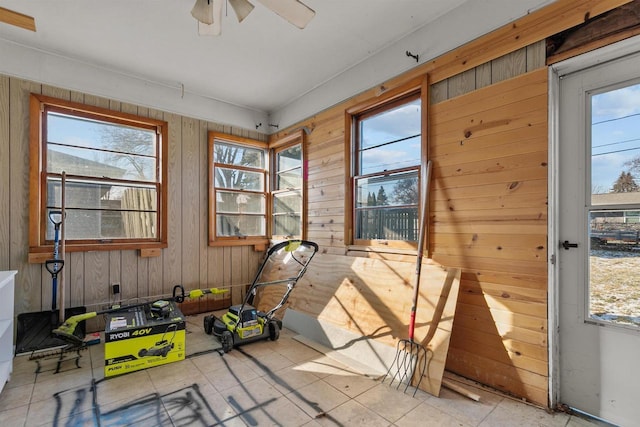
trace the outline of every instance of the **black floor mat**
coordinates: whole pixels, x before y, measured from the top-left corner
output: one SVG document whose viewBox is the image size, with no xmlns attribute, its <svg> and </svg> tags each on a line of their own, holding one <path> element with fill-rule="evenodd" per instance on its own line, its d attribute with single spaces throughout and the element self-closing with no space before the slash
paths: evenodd
<svg viewBox="0 0 640 427">
<path fill-rule="evenodd" d="M 18 315 L 17 320 L 16 345 L 16 355 L 42 350 L 66 346 L 69 343 L 57 337 L 52 336 L 51 331 L 59 325 L 59 310 L 53 311 L 26 313 Z M 73 315 L 82 314 L 86 312 L 86 307 L 77 307 L 65 309 L 65 320 Z M 81 339 L 85 337 L 85 322 L 80 322 L 73 333 Z"/>
</svg>

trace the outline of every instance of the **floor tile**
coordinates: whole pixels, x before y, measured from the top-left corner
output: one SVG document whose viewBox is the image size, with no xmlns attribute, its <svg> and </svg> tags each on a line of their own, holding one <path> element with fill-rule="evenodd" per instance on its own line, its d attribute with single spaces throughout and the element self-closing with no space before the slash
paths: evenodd
<svg viewBox="0 0 640 427">
<path fill-rule="evenodd" d="M 379 383 L 374 387 L 356 397 L 355 400 L 361 404 L 371 409 L 384 418 L 393 423 L 398 420 L 421 404 L 422 400 L 413 397 L 385 384 Z"/>
<path fill-rule="evenodd" d="M 516 425 L 520 427 L 564 427 L 568 423 L 570 416 L 564 413 L 548 413 L 538 408 L 515 401 L 505 397 L 485 419 L 479 426 L 482 427 L 488 427 L 510 425 Z"/>
<path fill-rule="evenodd" d="M 354 400 L 349 400 L 323 416 L 318 417 L 316 420 L 320 425 L 326 425 L 333 426 L 337 425 L 352 426 L 385 427 L 389 425 L 389 421 L 385 419 L 373 411 Z"/>
<path fill-rule="evenodd" d="M 299 363 L 307 361 L 316 358 L 322 354 L 319 352 L 297 341 L 292 340 L 285 353 L 280 353 L 282 354 L 294 363 Z"/>
<path fill-rule="evenodd" d="M 314 418 L 321 414 L 325 414 L 347 401 L 349 397 L 322 380 L 320 380 L 296 390 L 286 395 L 286 397 L 303 410 L 310 416 Z"/>
<path fill-rule="evenodd" d="M 0 395 L 0 412 L 5 411 L 20 406 L 28 405 L 34 388 L 34 384 L 27 384 L 10 388 L 5 388 Z"/>
<path fill-rule="evenodd" d="M 91 384 L 91 376 L 78 371 L 77 375 L 70 375 L 62 376 L 58 379 L 53 377 L 41 382 L 37 381 L 33 389 L 33 393 L 31 399 L 31 403 L 45 400 L 49 400 L 59 394 L 65 393 L 76 389 L 80 387 L 84 387 L 89 388 Z"/>
<path fill-rule="evenodd" d="M 249 425 L 257 425 L 254 420 L 262 419 L 268 422 L 273 419 L 276 403 L 284 395 L 262 378 L 256 378 L 223 391 L 220 394 L 223 400 L 233 408 L 235 412 L 239 414 L 241 419 Z"/>
<path fill-rule="evenodd" d="M 267 411 L 253 416 L 258 425 L 263 426 L 270 426 L 274 425 L 283 426 L 288 426 L 293 427 L 307 425 L 312 421 L 311 417 L 286 397 L 281 397 L 269 404 L 269 411 Z"/>
<path fill-rule="evenodd" d="M 315 357 L 302 362 L 298 363 L 298 368 L 312 373 L 321 378 L 331 375 L 344 375 L 348 376 L 357 374 L 357 372 L 345 365 L 331 358 L 316 352 Z"/>
<path fill-rule="evenodd" d="M 2 421 L 2 427 L 23 427 L 26 421 L 28 410 L 28 404 L 26 405 L 18 406 L 4 411 L 0 411 L 0 418 Z"/>
<path fill-rule="evenodd" d="M 126 399 L 110 402 L 99 407 L 100 421 L 100 426 L 131 426 L 140 425 L 155 426 L 170 425 L 170 417 L 167 411 L 164 409 L 160 395 L 156 393 L 151 393 L 135 399 Z"/>
<path fill-rule="evenodd" d="M 426 400 L 395 422 L 395 425 L 399 427 L 413 427 L 418 425 L 427 427 L 431 426 L 438 427 L 472 427 L 474 424 L 467 424 L 452 417 L 446 413 L 434 407 L 429 404 L 430 400 Z M 503 427 L 510 426 L 515 426 L 518 424 L 504 424 Z"/>
<path fill-rule="evenodd" d="M 312 383 L 320 380 L 319 377 L 308 371 L 300 369 L 296 366 L 292 366 L 273 372 L 272 372 L 262 377 L 264 380 L 271 384 L 283 394 L 285 395 L 293 391 Z"/>
<path fill-rule="evenodd" d="M 215 369 L 210 366 L 206 366 L 202 367 L 198 365 L 198 369 L 202 372 L 209 382 L 220 392 L 244 382 L 249 381 L 260 376 L 247 363 L 225 353 L 216 364 Z"/>
<path fill-rule="evenodd" d="M 120 376 L 107 378 L 95 384 L 96 397 L 98 405 L 103 405 L 114 401 L 126 399 L 132 400 L 142 398 L 145 396 L 155 393 L 155 389 L 147 371 L 143 370 L 126 374 Z"/>
<path fill-rule="evenodd" d="M 294 365 L 294 363 L 286 357 L 278 352 L 270 349 L 266 349 L 256 353 L 252 352 L 246 353 L 247 357 L 247 363 L 257 372 L 267 374 Z M 241 350 L 242 351 L 246 350 L 244 346 Z M 248 348 L 252 346 L 245 346 Z"/>
<path fill-rule="evenodd" d="M 358 374 L 338 375 L 333 374 L 323 377 L 323 380 L 350 397 L 353 398 L 376 386 L 378 382 L 368 377 Z"/>
<path fill-rule="evenodd" d="M 202 380 L 203 376 L 201 372 L 197 369 L 192 360 L 187 359 L 166 365 L 162 365 L 147 369 L 151 382 L 156 391 L 160 392 L 167 391 L 171 391 L 189 386 Z"/>
<path fill-rule="evenodd" d="M 474 426 L 603 427 L 582 418 L 565 414 L 550 414 L 543 410 L 507 398 L 498 393 L 471 386 L 472 391 L 481 395 L 481 402 L 475 402 L 443 388 L 440 399 L 418 390 L 414 398 L 411 388 L 406 394 L 385 382 L 363 376 L 341 363 L 296 340 L 297 333 L 284 329 L 278 341 L 259 341 L 234 348 L 230 353 L 223 353 L 215 337 L 204 334 L 201 316 L 188 320 L 187 356 L 186 360 L 110 378 L 104 379 L 104 340 L 81 353 L 80 368 L 66 362 L 61 372 L 55 374 L 55 360 L 46 360 L 40 363 L 40 372 L 36 373 L 38 364 L 27 356 L 15 357 L 12 377 L 0 395 L 0 417 L 3 427 L 53 425 L 94 426 L 179 426 L 223 424 L 231 427 L 252 425 L 315 426 L 332 425 L 404 426 L 427 425 L 469 427 Z"/>
<path fill-rule="evenodd" d="M 33 398 L 29 406 L 26 425 L 28 426 L 47 425 L 64 425 L 59 422 L 65 419 L 77 419 L 86 420 L 92 418 L 93 398 L 91 385 L 89 384 L 54 392 L 50 395 L 43 399 L 39 399 Z M 47 387 L 53 382 L 46 382 Z M 71 425 L 76 425 L 74 421 Z"/>
<path fill-rule="evenodd" d="M 482 390 L 473 389 L 473 392 L 480 396 L 480 401 L 477 402 L 452 391 L 442 387 L 439 398 L 435 398 L 429 399 L 428 403 L 432 406 L 453 417 L 458 420 L 470 425 L 478 425 L 490 414 L 503 399 L 500 395 Z"/>
<path fill-rule="evenodd" d="M 567 423 L 567 427 L 615 427 L 608 423 L 593 419 L 587 419 L 587 418 L 575 415 L 572 415 Z"/>
<path fill-rule="evenodd" d="M 5 385 L 5 389 L 13 388 L 16 387 L 28 384 L 34 384 L 36 381 L 37 375 L 32 368 L 31 370 L 13 371 L 9 380 Z"/>
<path fill-rule="evenodd" d="M 206 426 L 210 426 L 220 424 L 232 426 L 244 426 L 238 412 L 225 402 L 224 398 L 216 392 L 212 385 L 208 384 L 195 384 L 169 393 L 163 393 L 161 397 L 162 407 L 165 409 L 170 420 L 170 425 L 175 427 L 199 425 Z"/>
</svg>

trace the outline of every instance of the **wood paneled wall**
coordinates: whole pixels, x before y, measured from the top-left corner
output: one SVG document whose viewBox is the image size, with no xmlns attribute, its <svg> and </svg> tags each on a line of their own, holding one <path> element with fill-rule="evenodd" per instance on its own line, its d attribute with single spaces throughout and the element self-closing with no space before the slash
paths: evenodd
<svg viewBox="0 0 640 427">
<path fill-rule="evenodd" d="M 427 118 L 430 135 L 429 156 L 433 161 L 434 171 L 431 194 L 430 256 L 443 265 L 462 268 L 463 272 L 447 365 L 450 370 L 544 406 L 548 406 L 547 247 L 547 197 L 548 87 L 544 39 L 627 3 L 631 0 L 559 0 L 495 31 L 406 72 L 291 127 L 312 130 L 308 137 L 309 187 L 308 238 L 319 243 L 324 253 L 347 256 L 374 256 L 381 259 L 406 260 L 411 257 L 396 253 L 367 252 L 345 245 L 344 226 L 347 165 L 344 154 L 350 144 L 345 139 L 345 113 L 348 109 L 429 74 L 431 105 Z M 287 128 L 273 138 L 287 135 Z M 323 313 L 328 319 L 334 313 Z"/>
<path fill-rule="evenodd" d="M 207 240 L 207 131 L 213 130 L 266 141 L 266 135 L 145 108 L 0 75 L 0 270 L 17 269 L 15 311 L 17 315 L 22 313 L 49 310 L 51 306 L 51 277 L 42 264 L 27 263 L 28 248 L 29 152 L 29 96 L 31 92 L 124 112 L 165 120 L 169 123 L 168 190 L 168 234 L 169 246 L 157 257 L 140 257 L 137 251 L 104 251 L 67 253 L 64 270 L 66 307 L 86 306 L 90 309 L 100 309 L 104 303 L 113 301 L 109 285 L 116 282 L 121 284 L 121 298 L 125 300 L 170 294 L 175 284 L 181 284 L 188 290 L 206 287 L 229 287 L 232 303 L 240 302 L 243 295 L 242 285 L 251 281 L 263 256 L 263 252 L 255 252 L 252 246 L 234 247 L 207 247 Z M 200 301 L 204 305 L 211 305 L 206 301 Z"/>
<path fill-rule="evenodd" d="M 540 69 L 434 105 L 431 109 L 431 138 L 430 153 L 434 166 L 431 221 L 431 251 L 433 259 L 445 265 L 464 268 L 447 367 L 451 370 L 542 404 L 546 404 L 548 391 L 547 306 L 547 92 L 547 69 Z"/>
<path fill-rule="evenodd" d="M 543 405 L 547 406 L 548 382 L 546 279 L 547 269 L 547 77 L 544 45 L 541 41 L 436 83 L 431 88 L 431 105 L 428 119 L 430 134 L 430 156 L 434 165 L 431 193 L 430 255 L 443 265 L 463 268 L 460 293 L 447 364 L 448 369 Z M 345 164 L 345 110 L 351 105 L 348 101 L 300 124 L 313 130 L 308 136 L 309 192 L 308 239 L 320 243 L 322 253 L 347 256 L 362 255 L 396 261 L 412 261 L 412 256 L 388 253 L 367 253 L 345 246 L 345 178 L 348 168 Z M 294 292 L 292 306 L 302 307 L 326 286 L 332 289 L 335 284 L 314 283 L 304 294 Z M 339 318 L 340 313 L 331 311 L 328 305 L 321 313 L 326 319 Z M 392 334 L 402 335 L 407 325 L 396 324 Z M 390 292 L 386 299 L 398 298 L 403 294 Z M 396 313 L 398 319 L 404 319 L 401 313 Z"/>
</svg>

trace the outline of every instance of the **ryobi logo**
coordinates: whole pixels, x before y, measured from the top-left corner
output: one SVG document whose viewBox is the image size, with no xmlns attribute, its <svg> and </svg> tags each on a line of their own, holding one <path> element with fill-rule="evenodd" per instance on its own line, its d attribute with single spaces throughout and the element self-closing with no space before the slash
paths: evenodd
<svg viewBox="0 0 640 427">
<path fill-rule="evenodd" d="M 146 328 L 142 329 L 139 329 L 132 332 L 126 331 L 114 333 L 110 333 L 109 338 L 110 341 L 118 340 L 126 338 L 146 335 L 150 334 L 152 332 L 152 328 Z"/>
<path fill-rule="evenodd" d="M 127 338 L 131 335 L 130 334 L 129 332 L 121 332 L 117 333 L 111 333 L 109 339 L 111 340 L 115 340 L 120 339 Z"/>
</svg>

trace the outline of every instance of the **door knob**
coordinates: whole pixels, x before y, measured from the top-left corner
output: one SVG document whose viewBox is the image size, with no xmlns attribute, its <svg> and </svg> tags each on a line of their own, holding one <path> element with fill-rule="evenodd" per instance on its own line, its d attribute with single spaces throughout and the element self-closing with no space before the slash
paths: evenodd
<svg viewBox="0 0 640 427">
<path fill-rule="evenodd" d="M 565 241 L 561 243 L 561 245 L 565 250 L 569 250 L 571 248 L 576 248 L 578 247 L 578 243 L 571 243 L 567 240 L 565 240 Z"/>
</svg>

